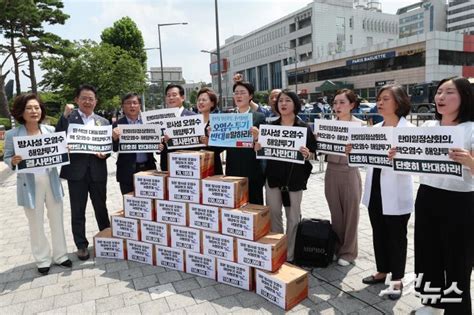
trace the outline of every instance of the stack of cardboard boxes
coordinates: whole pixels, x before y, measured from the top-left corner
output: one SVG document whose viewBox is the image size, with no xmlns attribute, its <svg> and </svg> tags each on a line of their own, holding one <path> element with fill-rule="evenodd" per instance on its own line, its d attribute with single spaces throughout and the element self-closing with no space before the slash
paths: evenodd
<svg viewBox="0 0 474 315">
<path fill-rule="evenodd" d="M 270 233 L 270 215 L 268 206 L 248 204 L 248 178 L 213 175 L 213 152 L 205 151 L 178 151 L 169 154 L 169 172 L 150 171 L 137 173 L 134 178 L 135 192 L 123 196 L 124 209 L 111 215 L 112 228 L 101 231 L 94 237 L 96 257 L 123 259 L 164 267 L 212 279 L 247 290 L 256 289 L 256 293 L 286 310 L 291 309 L 308 295 L 308 276 L 307 272 L 286 262 L 287 244 L 286 234 Z"/>
</svg>

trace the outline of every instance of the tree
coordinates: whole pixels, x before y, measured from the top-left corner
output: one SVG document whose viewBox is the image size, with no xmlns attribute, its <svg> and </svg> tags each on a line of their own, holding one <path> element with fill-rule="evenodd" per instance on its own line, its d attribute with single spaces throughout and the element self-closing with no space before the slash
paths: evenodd
<svg viewBox="0 0 474 315">
<path fill-rule="evenodd" d="M 75 42 L 73 49 L 77 55 L 70 58 L 62 58 L 58 56 L 51 56 L 43 59 L 40 66 L 46 72 L 40 85 L 50 90 L 59 92 L 66 99 L 72 101 L 75 89 L 80 85 L 86 83 L 91 84 L 97 87 L 99 100 L 98 109 L 111 109 L 120 106 L 120 96 L 131 91 L 139 93 L 144 92 L 146 79 L 139 61 L 133 58 L 123 49 L 106 44 L 97 44 L 91 41 Z"/>
<path fill-rule="evenodd" d="M 119 47 L 128 52 L 135 59 L 139 60 L 144 70 L 146 69 L 146 63 L 147 57 L 144 48 L 144 42 L 141 31 L 138 28 L 135 22 L 129 17 L 123 17 L 123 18 L 115 22 L 112 27 L 104 29 L 101 35 L 102 42 Z"/>
<path fill-rule="evenodd" d="M 7 72 L 3 74 L 3 67 L 9 58 L 11 54 L 7 54 L 6 58 L 4 59 L 2 63 L 0 63 L 0 117 L 10 117 L 10 114 L 8 106 L 8 101 L 5 86 L 5 80 L 7 76 L 10 71 L 7 71 Z"/>
</svg>

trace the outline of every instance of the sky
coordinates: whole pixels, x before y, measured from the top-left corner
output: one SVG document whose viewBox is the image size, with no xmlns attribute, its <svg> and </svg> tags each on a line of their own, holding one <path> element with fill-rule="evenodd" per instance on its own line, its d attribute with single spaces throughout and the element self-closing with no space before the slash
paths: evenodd
<svg viewBox="0 0 474 315">
<path fill-rule="evenodd" d="M 132 18 L 142 33 L 146 48 L 159 47 L 158 38 L 157 24 L 181 22 L 187 22 L 188 25 L 169 26 L 161 27 L 161 37 L 163 60 L 164 67 L 183 67 L 183 76 L 187 82 L 212 81 L 209 72 L 210 55 L 199 51 L 216 49 L 215 16 L 214 0 L 64 0 L 64 12 L 71 16 L 64 25 L 48 26 L 46 29 L 66 39 L 72 40 L 89 39 L 100 42 L 100 35 L 105 28 L 112 26 L 114 22 L 125 16 Z M 222 47 L 225 40 L 233 35 L 243 35 L 270 23 L 299 9 L 312 2 L 311 0 L 218 0 L 220 42 Z M 416 0 L 382 0 L 382 12 L 395 14 L 398 8 L 417 2 Z M 147 50 L 148 67 L 160 67 L 159 50 Z M 29 87 L 29 80 L 23 76 L 21 83 L 23 91 Z M 7 64 L 4 68 L 4 72 L 10 68 L 12 64 Z M 12 79 L 14 75 L 10 74 L 7 79 Z M 38 68 L 38 75 L 41 79 L 41 72 Z"/>
</svg>

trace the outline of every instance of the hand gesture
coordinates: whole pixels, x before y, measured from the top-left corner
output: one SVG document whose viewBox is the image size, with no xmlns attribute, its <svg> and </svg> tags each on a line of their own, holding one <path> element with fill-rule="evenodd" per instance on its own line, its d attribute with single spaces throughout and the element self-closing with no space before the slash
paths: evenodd
<svg viewBox="0 0 474 315">
<path fill-rule="evenodd" d="M 304 146 L 301 146 L 299 150 L 302 154 L 305 160 L 307 160 L 309 158 L 310 154 L 310 152 L 308 148 Z"/>
<path fill-rule="evenodd" d="M 115 127 L 112 131 L 112 137 L 114 141 L 117 141 L 119 139 L 120 135 L 120 131 L 119 127 Z"/>
<path fill-rule="evenodd" d="M 19 155 L 14 155 L 11 160 L 11 164 L 14 166 L 18 165 L 22 160 L 22 157 Z"/>
<path fill-rule="evenodd" d="M 74 105 L 72 104 L 66 104 L 64 109 L 64 113 L 63 114 L 66 119 L 70 114 L 71 114 L 74 109 Z"/>
</svg>

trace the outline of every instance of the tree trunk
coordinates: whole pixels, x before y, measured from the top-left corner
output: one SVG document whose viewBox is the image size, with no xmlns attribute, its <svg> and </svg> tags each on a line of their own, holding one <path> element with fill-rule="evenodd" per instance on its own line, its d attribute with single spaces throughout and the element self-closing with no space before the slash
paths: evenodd
<svg viewBox="0 0 474 315">
<path fill-rule="evenodd" d="M 7 76 L 9 71 L 5 74 L 3 75 L 1 74 L 2 72 L 0 67 L 0 117 L 4 117 L 9 118 L 10 114 L 8 106 L 8 101 L 6 96 L 5 87 L 5 80 Z"/>
<path fill-rule="evenodd" d="M 12 36 L 10 44 L 10 53 L 11 53 L 14 64 L 15 83 L 16 87 L 16 93 L 17 95 L 21 94 L 20 72 L 19 67 L 19 63 L 15 50 L 15 44 L 13 36 Z M 13 25 L 10 30 L 13 35 Z"/>
<path fill-rule="evenodd" d="M 25 44 L 24 47 L 26 51 L 29 67 L 28 65 L 29 74 L 29 78 L 31 82 L 31 87 L 32 93 L 37 94 L 37 85 L 34 66 L 34 57 L 32 52 L 31 47 L 29 44 Z M 28 39 L 28 32 L 25 25 L 24 27 L 23 25 L 23 36 Z"/>
</svg>

